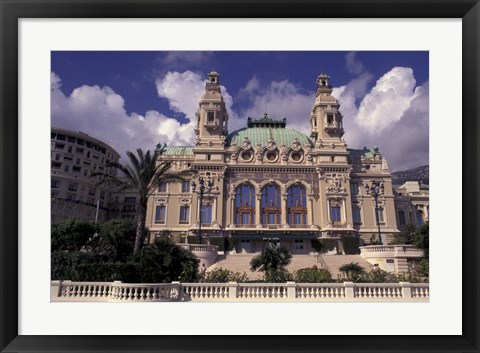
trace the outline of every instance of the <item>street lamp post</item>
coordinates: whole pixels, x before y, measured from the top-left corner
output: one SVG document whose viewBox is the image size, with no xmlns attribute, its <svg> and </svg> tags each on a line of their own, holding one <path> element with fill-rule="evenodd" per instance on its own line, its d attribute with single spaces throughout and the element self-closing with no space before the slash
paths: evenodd
<svg viewBox="0 0 480 353">
<path fill-rule="evenodd" d="M 380 195 L 384 195 L 384 184 L 376 181 L 372 181 L 371 186 L 367 186 L 369 185 L 367 183 L 365 187 L 366 192 L 374 198 L 375 206 L 375 212 L 377 225 L 378 229 L 378 233 L 379 241 L 380 245 L 383 245 L 382 242 L 380 226 L 379 213 L 378 202 L 378 198 Z"/>
<path fill-rule="evenodd" d="M 199 228 L 198 233 L 199 239 L 199 243 L 202 244 L 202 236 L 201 232 L 202 220 L 202 208 L 203 198 L 205 194 L 210 192 L 212 188 L 212 183 L 209 177 L 206 181 L 202 178 L 200 178 L 199 181 L 199 187 L 197 192 L 197 186 L 195 182 L 192 182 L 192 191 L 199 195 Z"/>
</svg>

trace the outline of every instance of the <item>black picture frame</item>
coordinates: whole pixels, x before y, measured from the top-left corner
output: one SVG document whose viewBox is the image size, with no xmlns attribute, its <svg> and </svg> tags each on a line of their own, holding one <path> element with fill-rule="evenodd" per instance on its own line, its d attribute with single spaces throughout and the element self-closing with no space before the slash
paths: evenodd
<svg viewBox="0 0 480 353">
<path fill-rule="evenodd" d="M 0 0 L 1 32 L 0 53 L 1 57 L 0 134 L 0 282 L 0 350 L 4 352 L 378 352 L 479 352 L 479 256 L 478 225 L 479 145 L 480 55 L 480 5 L 478 0 L 259 0 L 232 1 L 222 0 L 101 0 L 97 1 L 81 0 Z M 18 19 L 23 18 L 133 18 L 211 17 L 238 18 L 244 17 L 268 18 L 462 18 L 462 48 L 463 130 L 462 152 L 457 155 L 463 161 L 462 242 L 463 289 L 462 300 L 462 336 L 252 336 L 248 337 L 228 336 L 192 336 L 18 336 L 18 138 L 18 53 Z M 445 173 L 455 173 L 446 167 Z M 453 188 L 449 192 L 459 192 Z"/>
</svg>

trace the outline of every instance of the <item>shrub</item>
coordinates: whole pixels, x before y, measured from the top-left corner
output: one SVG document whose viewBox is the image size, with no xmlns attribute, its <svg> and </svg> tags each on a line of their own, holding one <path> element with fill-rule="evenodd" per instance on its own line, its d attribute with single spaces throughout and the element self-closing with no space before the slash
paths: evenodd
<svg viewBox="0 0 480 353">
<path fill-rule="evenodd" d="M 133 259 L 134 263 L 138 264 L 140 273 L 137 274 L 136 282 L 149 283 L 168 283 L 173 281 L 190 282 L 196 282 L 198 278 L 198 266 L 199 260 L 190 252 L 176 245 L 166 236 L 161 236 L 155 240 L 153 244 L 146 245 Z"/>
<path fill-rule="evenodd" d="M 117 261 L 126 261 L 127 257 L 133 254 L 133 252 L 136 234 L 136 223 L 132 220 L 111 220 L 100 225 L 100 235 L 98 243 L 100 252 L 109 254 L 112 260 Z"/>
<path fill-rule="evenodd" d="M 283 268 L 274 269 L 272 268 L 270 269 L 265 271 L 264 278 L 264 282 L 269 283 L 283 283 L 288 281 L 292 281 L 294 278 L 292 274 L 285 269 Z"/>
<path fill-rule="evenodd" d="M 365 272 L 364 268 L 357 263 L 352 262 L 352 263 L 342 265 L 339 269 L 347 280 L 355 282 L 356 281 L 363 275 L 365 274 Z"/>
<path fill-rule="evenodd" d="M 244 271 L 243 273 L 238 272 L 234 272 L 227 269 L 217 268 L 207 272 L 205 278 L 205 282 L 210 283 L 226 283 L 232 281 L 238 282 L 239 283 L 248 281 L 247 275 Z"/>
<path fill-rule="evenodd" d="M 52 224 L 51 229 L 51 250 L 54 251 L 59 250 L 78 251 L 92 239 L 95 233 L 98 233 L 99 228 L 97 224 L 93 222 L 74 218 L 70 218 L 55 224 Z"/>
<path fill-rule="evenodd" d="M 345 254 L 349 255 L 354 254 L 360 254 L 360 250 L 359 247 L 360 241 L 358 237 L 344 237 L 341 239 L 343 248 Z"/>
<path fill-rule="evenodd" d="M 295 272 L 294 277 L 296 282 L 301 283 L 326 283 L 333 282 L 332 275 L 328 270 L 324 269 L 320 269 L 315 266 L 314 267 L 301 269 Z"/>
</svg>

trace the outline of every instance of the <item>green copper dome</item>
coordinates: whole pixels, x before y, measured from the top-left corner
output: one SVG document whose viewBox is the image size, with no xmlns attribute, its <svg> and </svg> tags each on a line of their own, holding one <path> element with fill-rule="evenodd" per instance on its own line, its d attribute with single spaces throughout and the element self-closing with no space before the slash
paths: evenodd
<svg viewBox="0 0 480 353">
<path fill-rule="evenodd" d="M 259 143 L 264 147 L 268 142 L 272 136 L 277 146 L 284 144 L 289 147 L 296 138 L 302 146 L 306 144 L 313 146 L 312 142 L 308 136 L 292 128 L 286 128 L 286 119 L 280 120 L 279 121 L 270 119 L 266 114 L 263 118 L 256 120 L 248 119 L 248 127 L 237 130 L 229 134 L 226 139 L 226 147 L 230 146 L 234 141 L 238 147 L 241 145 L 245 137 L 247 137 L 254 148 Z"/>
</svg>

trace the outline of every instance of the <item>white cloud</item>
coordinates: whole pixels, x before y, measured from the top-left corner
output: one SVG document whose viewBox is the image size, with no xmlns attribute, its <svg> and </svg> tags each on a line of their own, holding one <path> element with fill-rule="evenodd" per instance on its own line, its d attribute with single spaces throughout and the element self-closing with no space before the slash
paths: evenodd
<svg viewBox="0 0 480 353">
<path fill-rule="evenodd" d="M 246 127 L 246 121 L 249 116 L 255 119 L 261 117 L 265 111 L 265 106 L 269 116 L 274 119 L 281 119 L 287 116 L 287 127 L 294 128 L 309 135 L 309 121 L 310 113 L 314 100 L 314 96 L 313 92 L 303 92 L 300 87 L 287 80 L 281 81 L 272 81 L 266 87 L 262 87 L 260 81 L 254 76 L 240 92 L 249 93 L 248 100 L 248 106 L 238 115 L 241 116 L 229 124 L 231 131 L 239 128 Z"/>
<path fill-rule="evenodd" d="M 428 118 L 428 82 L 418 87 L 411 68 L 399 67 L 394 67 L 380 78 L 372 89 L 366 93 L 367 85 L 371 78 L 370 74 L 364 73 L 351 81 L 347 85 L 333 89 L 333 94 L 339 101 L 341 105 L 341 111 L 344 116 L 345 138 L 350 148 L 357 148 L 379 146 L 380 151 L 387 160 L 392 170 L 402 170 L 428 164 L 429 153 L 428 144 L 429 139 Z"/>
<path fill-rule="evenodd" d="M 144 116 L 136 113 L 128 114 L 125 109 L 125 100 L 110 87 L 89 86 L 85 85 L 77 88 L 68 96 L 59 89 L 60 79 L 57 75 L 52 74 L 51 85 L 51 116 L 52 126 L 70 129 L 76 131 L 81 131 L 105 141 L 113 147 L 122 155 L 128 150 L 134 151 L 139 147 L 152 150 L 158 142 L 172 145 L 190 145 L 194 139 L 193 124 L 181 124 L 176 119 L 170 118 L 156 111 L 151 110 L 146 112 Z"/>
<path fill-rule="evenodd" d="M 412 99 L 414 95 L 414 90 L 416 82 L 411 68 L 395 67 L 380 78 L 370 92 L 364 98 L 358 110 L 358 114 L 356 119 L 356 123 L 372 134 L 379 135 L 384 129 L 389 127 L 400 119 L 405 111 L 409 108 Z"/>
<path fill-rule="evenodd" d="M 358 74 L 356 75 L 363 73 L 366 69 L 362 62 L 358 61 L 356 57 L 356 52 L 350 52 L 345 55 L 346 62 L 346 67 L 349 72 L 353 74 Z"/>
<path fill-rule="evenodd" d="M 168 99 L 170 107 L 173 111 L 185 114 L 187 118 L 191 120 L 195 118 L 195 114 L 198 109 L 198 103 L 202 95 L 205 91 L 205 82 L 200 75 L 190 71 L 186 71 L 182 73 L 178 72 L 168 72 L 164 77 L 156 80 L 157 91 L 159 96 Z"/>
</svg>

